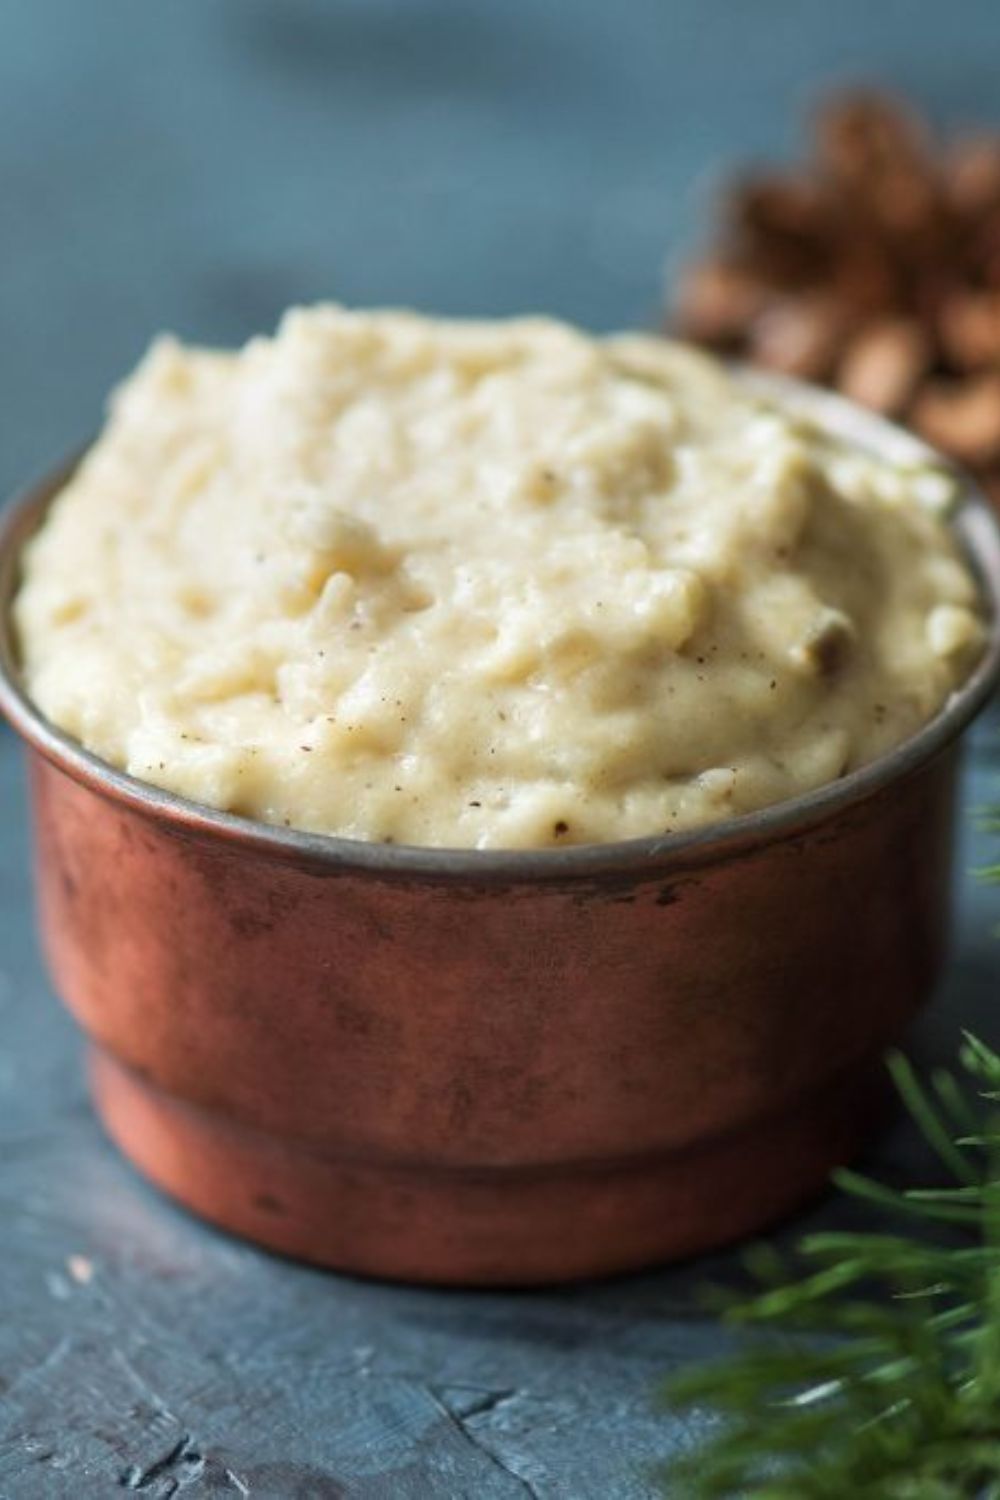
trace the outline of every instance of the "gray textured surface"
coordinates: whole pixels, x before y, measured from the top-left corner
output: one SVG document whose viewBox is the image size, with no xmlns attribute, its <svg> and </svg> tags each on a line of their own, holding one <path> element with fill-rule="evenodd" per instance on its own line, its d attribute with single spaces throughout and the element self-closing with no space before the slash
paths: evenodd
<svg viewBox="0 0 1000 1500">
<path fill-rule="evenodd" d="M 720 1350 L 725 1338 L 700 1312 L 694 1292 L 707 1279 L 733 1276 L 737 1257 L 728 1255 L 643 1276 L 556 1292 L 468 1294 L 396 1288 L 318 1273 L 265 1256 L 203 1228 L 146 1187 L 105 1143 L 85 1101 L 76 1036 L 49 992 L 33 945 L 20 760 L 8 735 L 0 740 L 0 786 L 5 824 L 0 856 L 0 1472 L 1 1500 L 87 1500 L 133 1489 L 154 1499 L 250 1493 L 258 1500 L 417 1500 L 488 1500 L 533 1495 L 542 1500 L 636 1500 L 654 1494 L 652 1464 L 696 1436 L 701 1424 L 660 1413 L 652 1400 L 660 1378 L 680 1363 Z M 960 903 L 960 941 L 948 985 L 920 1033 L 924 1056 L 948 1054 L 960 1019 L 994 1038 L 996 894 L 966 880 Z M 909 1134 L 899 1128 L 878 1150 L 880 1168 L 898 1172 L 914 1152 Z M 844 1205 L 830 1200 L 786 1229 L 845 1222 Z M 985 799 L 993 773 L 981 749 L 972 775 L 970 801 Z M 983 842 L 964 851 L 964 864 L 985 859 Z"/>
<path fill-rule="evenodd" d="M 897 78 L 947 118 L 994 115 L 1000 25 L 994 0 L 968 0 L 959 8 L 869 0 L 563 0 L 160 0 L 0 0 L 0 482 L 6 488 L 71 445 L 96 421 L 100 396 L 160 326 L 228 342 L 271 323 L 284 304 L 330 294 L 361 301 L 407 301 L 457 313 L 549 308 L 600 327 L 646 320 L 657 307 L 663 254 L 678 254 L 720 156 L 780 150 L 791 141 L 795 110 L 821 76 L 858 71 Z M 733 1257 L 596 1287 L 530 1295 L 461 1295 L 390 1288 L 321 1275 L 268 1258 L 203 1229 L 145 1188 L 104 1142 L 85 1103 L 76 1039 L 43 980 L 32 939 L 21 781 L 11 738 L 0 734 L 0 1500 L 85 1500 L 122 1494 L 378 1500 L 536 1496 L 541 1500 L 635 1500 L 651 1494 L 649 1465 L 698 1432 L 655 1411 L 651 1396 L 662 1373 L 720 1347 L 720 1331 L 699 1315 L 692 1291 L 706 1276 L 731 1274 Z M 959 948 L 947 988 L 921 1032 L 924 1054 L 944 1055 L 962 1020 L 995 1037 L 994 896 L 963 883 Z M 913 1152 L 904 1132 L 879 1150 L 889 1170 Z M 827 1204 L 808 1218 L 843 1222 L 843 1206 Z M 969 799 L 982 801 L 988 785 L 982 761 Z"/>
<path fill-rule="evenodd" d="M 227 343 L 271 325 L 286 303 L 332 295 L 359 302 L 406 302 L 461 315 L 550 309 L 599 328 L 632 324 L 656 315 L 665 260 L 693 241 L 719 162 L 792 150 L 804 103 L 823 81 L 845 76 L 883 76 L 909 88 L 944 120 L 997 118 L 1000 21 L 995 0 L 966 0 L 954 7 L 912 0 L 464 0 L 0 0 L 0 487 L 6 488 L 72 445 L 96 422 L 101 397 L 160 328 Z"/>
</svg>

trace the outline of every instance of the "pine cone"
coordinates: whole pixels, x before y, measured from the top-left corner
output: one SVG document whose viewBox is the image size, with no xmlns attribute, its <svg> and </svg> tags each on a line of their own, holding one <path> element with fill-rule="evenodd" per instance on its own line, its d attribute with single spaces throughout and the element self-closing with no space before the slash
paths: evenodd
<svg viewBox="0 0 1000 1500">
<path fill-rule="evenodd" d="M 831 98 L 815 115 L 812 157 L 800 171 L 749 174 L 730 185 L 723 202 L 721 245 L 682 273 L 668 331 L 767 367 L 834 386 L 853 399 L 908 424 L 939 448 L 971 467 L 1000 504 L 1000 136 L 977 135 L 942 144 L 908 104 L 877 92 L 856 91 Z"/>
</svg>

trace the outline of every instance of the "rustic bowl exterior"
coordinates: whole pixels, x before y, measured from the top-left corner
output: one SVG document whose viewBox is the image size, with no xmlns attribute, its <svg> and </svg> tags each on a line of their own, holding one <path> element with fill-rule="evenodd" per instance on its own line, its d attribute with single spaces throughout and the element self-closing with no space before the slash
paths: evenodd
<svg viewBox="0 0 1000 1500">
<path fill-rule="evenodd" d="M 983 503 L 969 498 L 964 534 L 994 615 L 989 650 L 970 682 L 930 727 L 884 760 L 806 798 L 693 835 L 532 854 L 387 848 L 278 830 L 201 808 L 117 773 L 46 724 L 21 691 L 9 618 L 19 550 L 63 476 L 56 476 L 8 520 L 0 552 L 0 703 L 30 747 L 41 927 L 54 982 L 90 1038 L 94 1097 L 111 1136 L 151 1179 L 204 1217 L 278 1251 L 347 1270 L 428 1282 L 532 1284 L 625 1270 L 719 1244 L 760 1227 L 813 1193 L 860 1143 L 880 1102 L 880 1054 L 932 990 L 947 939 L 957 736 L 997 683 L 1000 541 Z M 828 397 L 807 397 L 827 426 L 860 425 L 869 442 L 919 445 Z"/>
<path fill-rule="evenodd" d="M 514 1283 L 616 1271 L 717 1244 L 759 1226 L 808 1195 L 854 1150 L 870 1121 L 876 1059 L 933 985 L 945 938 L 954 754 L 813 831 L 699 867 L 672 866 L 637 877 L 554 881 L 430 881 L 326 869 L 306 859 L 288 860 L 156 820 L 80 784 L 37 754 L 32 758 L 42 929 L 54 980 L 92 1041 L 95 1096 L 112 1136 L 154 1180 L 210 1219 L 279 1250 L 346 1268 L 406 1279 Z"/>
</svg>

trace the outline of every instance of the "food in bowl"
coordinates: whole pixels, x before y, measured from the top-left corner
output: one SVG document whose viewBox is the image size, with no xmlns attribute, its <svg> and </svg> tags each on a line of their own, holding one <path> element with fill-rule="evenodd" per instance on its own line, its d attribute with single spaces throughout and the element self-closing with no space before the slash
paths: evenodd
<svg viewBox="0 0 1000 1500">
<path fill-rule="evenodd" d="M 16 618 L 28 692 L 46 717 L 112 765 L 190 799 L 265 822 L 374 842 L 473 848 L 541 848 L 685 831 L 801 795 L 871 761 L 925 725 L 968 674 L 984 642 L 976 585 L 946 522 L 954 481 L 931 462 L 895 463 L 822 431 L 703 355 L 650 336 L 595 338 L 555 321 L 459 322 L 325 306 L 288 313 L 275 336 L 228 354 L 159 341 L 114 399 L 106 429 L 65 487 L 25 554 Z"/>
<path fill-rule="evenodd" d="M 856 1150 L 878 1114 L 882 1051 L 926 999 L 940 971 L 948 939 L 954 794 L 963 734 L 1000 680 L 1000 529 L 986 501 L 961 482 L 950 524 L 981 586 L 985 647 L 927 724 L 887 753 L 826 786 L 743 817 L 662 837 L 552 849 L 445 849 L 326 837 L 234 817 L 129 776 L 53 724 L 29 697 L 12 615 L 26 559 L 71 471 L 64 466 L 10 507 L 0 522 L 0 706 L 28 747 L 39 918 L 50 975 L 87 1034 L 94 1101 L 110 1134 L 147 1175 L 200 1215 L 274 1249 L 343 1269 L 428 1282 L 535 1283 L 625 1270 L 720 1244 L 759 1228 L 807 1198 Z M 883 459 L 881 473 L 905 478 L 904 503 L 946 504 L 948 486 L 933 452 L 910 436 L 822 391 L 744 371 L 737 382 L 805 425 L 810 442 Z M 976 657 L 975 631 L 957 651 Z"/>
</svg>

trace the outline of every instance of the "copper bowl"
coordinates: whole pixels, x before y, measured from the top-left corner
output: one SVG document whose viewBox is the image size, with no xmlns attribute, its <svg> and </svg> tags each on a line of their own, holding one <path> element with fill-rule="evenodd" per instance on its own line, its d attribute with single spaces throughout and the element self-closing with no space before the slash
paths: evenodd
<svg viewBox="0 0 1000 1500">
<path fill-rule="evenodd" d="M 554 851 L 477 852 L 376 845 L 278 829 L 196 805 L 115 771 L 42 719 L 21 688 L 9 612 L 21 548 L 66 476 L 65 469 L 9 510 L 0 537 L 0 704 L 29 747 L 42 938 L 55 984 L 90 1037 L 93 1094 L 109 1133 L 144 1173 L 200 1215 L 275 1250 L 347 1270 L 431 1282 L 535 1283 L 615 1272 L 714 1246 L 758 1228 L 806 1198 L 859 1146 L 875 1111 L 882 1051 L 928 996 L 940 968 L 948 929 L 954 794 L 961 733 L 986 701 L 1000 674 L 1000 537 L 988 505 L 967 489 L 954 523 L 980 578 L 991 617 L 990 645 L 973 675 L 929 726 L 890 754 L 816 793 L 694 833 Z M 933 456 L 916 440 L 827 394 L 751 377 L 828 428 L 905 461 Z"/>
</svg>

